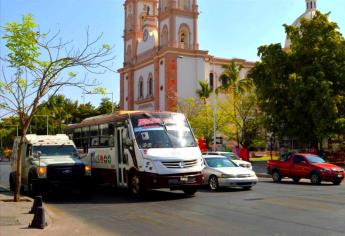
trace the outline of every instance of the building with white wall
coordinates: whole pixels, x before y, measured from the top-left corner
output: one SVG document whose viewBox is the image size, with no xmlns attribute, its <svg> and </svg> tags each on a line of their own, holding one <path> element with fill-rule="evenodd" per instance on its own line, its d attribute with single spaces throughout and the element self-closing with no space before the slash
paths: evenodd
<svg viewBox="0 0 345 236">
<path fill-rule="evenodd" d="M 223 73 L 222 65 L 235 61 L 242 68 L 240 73 L 243 78 L 255 63 L 240 59 L 224 59 L 209 55 L 207 51 L 199 49 L 198 36 L 198 9 L 197 0 L 125 0 L 124 7 L 125 14 L 124 41 L 124 59 L 123 68 L 119 69 L 120 77 L 120 110 L 176 111 L 178 100 L 191 97 L 197 97 L 196 91 L 199 87 L 198 80 L 205 80 L 209 82 L 210 86 L 215 88 L 220 85 L 218 78 Z"/>
</svg>

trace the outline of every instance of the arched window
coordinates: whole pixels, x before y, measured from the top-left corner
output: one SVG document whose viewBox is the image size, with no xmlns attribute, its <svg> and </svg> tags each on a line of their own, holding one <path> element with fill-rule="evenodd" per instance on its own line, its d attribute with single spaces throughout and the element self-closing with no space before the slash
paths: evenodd
<svg viewBox="0 0 345 236">
<path fill-rule="evenodd" d="M 166 25 L 165 24 L 161 32 L 161 47 L 165 47 L 168 46 L 168 29 Z"/>
<path fill-rule="evenodd" d="M 143 88 L 144 90 L 143 85 L 143 78 L 141 77 L 139 78 L 138 89 L 138 98 L 141 99 L 143 98 Z"/>
<path fill-rule="evenodd" d="M 214 73 L 212 72 L 210 73 L 209 74 L 209 84 L 211 89 L 213 90 L 214 86 Z"/>
<path fill-rule="evenodd" d="M 180 48 L 184 48 L 186 49 L 190 48 L 190 31 L 187 25 L 186 24 L 182 24 L 180 27 L 179 34 L 179 46 Z"/>
<path fill-rule="evenodd" d="M 147 93 L 148 97 L 154 96 L 153 95 L 153 80 L 151 72 L 149 75 L 147 87 L 148 89 L 148 95 Z"/>
</svg>

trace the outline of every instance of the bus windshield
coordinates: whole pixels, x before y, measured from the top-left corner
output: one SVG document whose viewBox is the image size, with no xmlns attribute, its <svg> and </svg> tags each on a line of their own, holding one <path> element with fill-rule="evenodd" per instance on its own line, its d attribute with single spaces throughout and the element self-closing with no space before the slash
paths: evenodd
<svg viewBox="0 0 345 236">
<path fill-rule="evenodd" d="M 40 151 L 42 157 L 47 156 L 61 156 L 72 155 L 76 155 L 77 151 L 73 145 L 44 145 L 40 146 L 33 146 L 32 149 L 33 153 Z"/>
<path fill-rule="evenodd" d="M 135 138 L 138 144 L 139 148 L 143 149 L 156 148 L 173 148 L 192 147 L 196 147 L 196 143 L 188 123 L 183 114 L 154 114 L 146 113 L 144 114 L 131 116 L 131 120 L 135 134 Z"/>
</svg>

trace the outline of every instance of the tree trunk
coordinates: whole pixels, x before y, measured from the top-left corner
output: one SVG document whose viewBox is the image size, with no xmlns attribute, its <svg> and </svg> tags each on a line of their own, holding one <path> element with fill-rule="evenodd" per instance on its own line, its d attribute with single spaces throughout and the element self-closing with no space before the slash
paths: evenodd
<svg viewBox="0 0 345 236">
<path fill-rule="evenodd" d="M 22 133 L 17 149 L 17 156 L 16 165 L 17 163 L 16 170 L 16 182 L 14 196 L 14 202 L 19 202 L 20 200 L 21 179 L 22 171 L 22 148 L 24 141 L 24 136 Z"/>
</svg>

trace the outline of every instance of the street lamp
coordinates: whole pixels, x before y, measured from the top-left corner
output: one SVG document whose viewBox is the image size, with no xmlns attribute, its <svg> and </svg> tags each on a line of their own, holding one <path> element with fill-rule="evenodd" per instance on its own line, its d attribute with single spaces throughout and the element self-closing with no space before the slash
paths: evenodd
<svg viewBox="0 0 345 236">
<path fill-rule="evenodd" d="M 212 57 L 212 65 L 213 81 L 212 79 L 213 86 L 212 84 L 213 90 L 213 122 L 213 151 L 216 151 L 216 110 L 217 112 L 216 103 L 216 97 L 215 88 L 215 84 L 214 82 L 216 78 L 215 77 L 215 68 L 214 57 Z M 209 75 L 210 77 L 210 72 Z"/>
<path fill-rule="evenodd" d="M 83 93 L 83 97 L 85 98 L 85 94 L 92 95 L 97 95 L 95 94 L 104 95 L 111 95 L 111 110 L 113 114 L 114 112 L 114 107 L 113 96 L 113 92 L 107 93 L 90 92 L 89 92 L 85 92 L 87 93 Z"/>
</svg>

